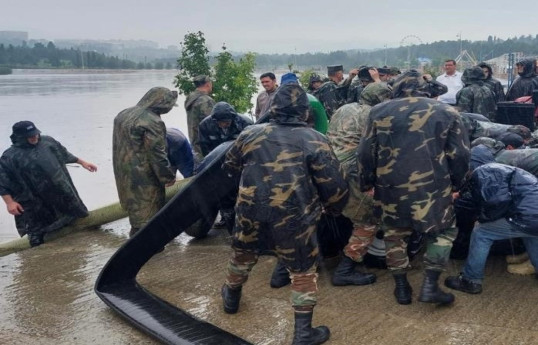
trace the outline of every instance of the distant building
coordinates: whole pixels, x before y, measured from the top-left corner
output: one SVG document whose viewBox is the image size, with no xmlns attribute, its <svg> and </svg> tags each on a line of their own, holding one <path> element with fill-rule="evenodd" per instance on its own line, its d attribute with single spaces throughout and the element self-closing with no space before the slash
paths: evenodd
<svg viewBox="0 0 538 345">
<path fill-rule="evenodd" d="M 504 54 L 484 62 L 488 63 L 492 67 L 493 75 L 503 78 L 506 78 L 507 74 L 509 70 L 509 54 Z M 521 52 L 514 52 L 514 63 L 520 61 L 525 55 Z"/>
</svg>

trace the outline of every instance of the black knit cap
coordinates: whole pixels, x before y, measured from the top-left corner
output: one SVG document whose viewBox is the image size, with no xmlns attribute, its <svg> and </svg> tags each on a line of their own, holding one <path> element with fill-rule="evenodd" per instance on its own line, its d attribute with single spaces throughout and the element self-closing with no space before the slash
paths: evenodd
<svg viewBox="0 0 538 345">
<path fill-rule="evenodd" d="M 31 137 L 41 133 L 36 127 L 33 122 L 29 121 L 22 121 L 15 123 L 12 128 L 13 134 L 13 135 L 23 137 Z"/>
</svg>

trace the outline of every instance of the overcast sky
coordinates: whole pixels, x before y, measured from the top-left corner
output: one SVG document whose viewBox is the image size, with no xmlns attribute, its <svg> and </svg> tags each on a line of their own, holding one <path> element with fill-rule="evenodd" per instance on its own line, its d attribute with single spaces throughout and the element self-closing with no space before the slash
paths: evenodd
<svg viewBox="0 0 538 345">
<path fill-rule="evenodd" d="M 538 27 L 534 26 L 535 1 L 521 0 L 514 2 L 496 0 L 482 1 L 471 0 L 431 1 L 409 0 L 405 1 L 295 0 L 191 0 L 128 0 L 3 0 L 0 9 L 0 31 L 7 30 L 28 31 L 31 39 L 144 39 L 157 42 L 163 47 L 179 44 L 187 32 L 203 31 L 210 49 L 217 52 L 224 41 L 230 50 L 266 53 L 284 53 L 325 52 L 343 49 L 397 47 L 403 44 L 427 43 L 442 40 L 458 40 L 459 32 L 464 40 L 485 40 L 490 35 L 505 39 L 514 36 L 538 34 Z"/>
</svg>

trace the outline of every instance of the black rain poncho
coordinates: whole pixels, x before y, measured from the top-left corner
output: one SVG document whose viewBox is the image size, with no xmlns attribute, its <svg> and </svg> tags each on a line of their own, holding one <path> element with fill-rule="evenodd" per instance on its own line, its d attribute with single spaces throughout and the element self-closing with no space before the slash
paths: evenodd
<svg viewBox="0 0 538 345">
<path fill-rule="evenodd" d="M 48 136 L 41 136 L 38 143 L 34 145 L 28 143 L 26 137 L 11 135 L 13 145 L 4 152 L 0 159 L 0 195 L 9 195 L 24 208 L 24 214 L 15 217 L 18 231 L 21 236 L 27 233 L 32 234 L 44 233 L 59 229 L 74 220 L 88 215 L 88 210 L 81 200 L 68 172 L 65 164 L 78 162 L 78 158 L 72 154 L 56 140 Z"/>
</svg>

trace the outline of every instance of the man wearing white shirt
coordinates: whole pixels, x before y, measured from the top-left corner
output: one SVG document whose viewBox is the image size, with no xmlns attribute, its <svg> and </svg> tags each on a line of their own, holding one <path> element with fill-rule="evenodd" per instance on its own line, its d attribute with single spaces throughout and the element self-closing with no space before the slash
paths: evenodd
<svg viewBox="0 0 538 345">
<path fill-rule="evenodd" d="M 445 61 L 444 67 L 445 69 L 445 73 L 437 77 L 435 80 L 447 86 L 448 92 L 438 97 L 438 101 L 452 105 L 456 105 L 456 95 L 459 90 L 463 88 L 463 83 L 461 80 L 462 73 L 456 70 L 456 60 L 450 59 Z"/>
</svg>

